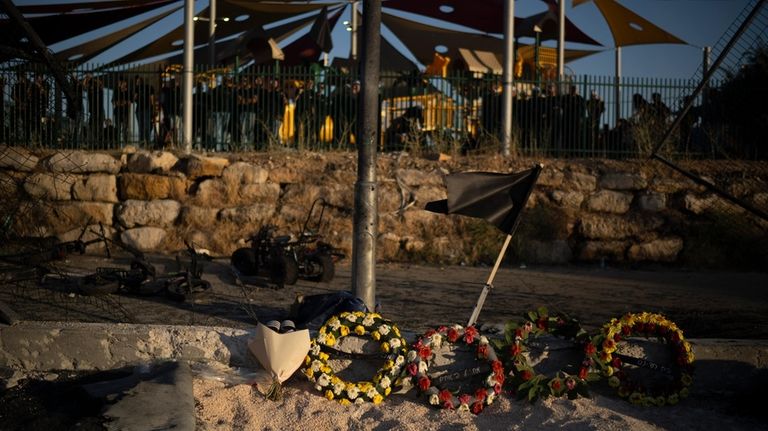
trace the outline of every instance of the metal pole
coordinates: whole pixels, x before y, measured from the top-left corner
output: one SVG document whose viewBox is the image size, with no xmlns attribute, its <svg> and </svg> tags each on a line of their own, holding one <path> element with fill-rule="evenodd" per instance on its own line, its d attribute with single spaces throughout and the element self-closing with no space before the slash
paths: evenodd
<svg viewBox="0 0 768 431">
<path fill-rule="evenodd" d="M 559 5 L 558 22 L 559 29 L 558 30 L 557 57 L 558 80 L 562 81 L 564 74 L 564 55 L 565 33 L 565 0 L 558 0 Z"/>
<path fill-rule="evenodd" d="M 711 65 L 710 57 L 711 55 L 711 47 L 707 46 L 703 48 L 703 73 L 706 74 L 706 73 L 709 69 Z"/>
<path fill-rule="evenodd" d="M 185 153 L 191 153 L 192 147 L 192 131 L 193 99 L 192 92 L 194 76 L 193 60 L 194 48 L 194 0 L 185 0 L 185 13 L 184 26 L 185 30 L 183 58 L 183 95 L 182 99 L 183 109 L 183 126 L 182 137 Z"/>
<path fill-rule="evenodd" d="M 711 47 L 707 46 L 703 48 L 703 51 L 702 76 L 706 76 L 710 69 L 711 65 Z M 706 80 L 704 86 L 702 90 L 702 108 L 706 111 L 708 103 L 708 80 Z"/>
<path fill-rule="evenodd" d="M 363 28 L 364 40 L 361 102 L 358 113 L 358 129 L 361 133 L 358 137 L 358 177 L 355 187 L 355 202 L 353 242 L 352 281 L 353 293 L 364 301 L 369 310 L 375 310 L 375 267 L 377 228 L 377 194 L 376 171 L 376 151 L 378 139 L 378 88 L 380 77 L 380 48 L 381 0 L 363 0 Z"/>
<path fill-rule="evenodd" d="M 511 147 L 512 135 L 513 100 L 512 95 L 514 75 L 514 0 L 506 0 L 505 5 L 504 38 L 505 42 L 503 75 L 503 89 L 502 94 L 503 98 L 502 115 L 502 135 L 501 154 L 504 156 L 509 156 Z"/>
<path fill-rule="evenodd" d="M 209 35 L 208 42 L 209 64 L 212 67 L 216 65 L 215 46 L 216 8 L 217 0 L 210 0 L 209 5 Z"/>
<path fill-rule="evenodd" d="M 358 38 L 357 34 L 358 22 L 358 18 L 357 7 L 358 1 L 352 1 L 351 6 L 351 29 L 351 50 L 350 54 L 351 60 L 356 62 L 358 58 Z"/>
<path fill-rule="evenodd" d="M 618 121 L 621 117 L 621 90 L 620 86 L 621 80 L 621 47 L 617 46 L 615 54 L 615 120 L 618 125 Z"/>
<path fill-rule="evenodd" d="M 540 46 L 540 31 L 534 30 L 535 32 L 534 60 L 534 65 L 536 86 L 540 88 L 541 87 L 540 66 L 540 54 L 539 50 Z"/>
</svg>

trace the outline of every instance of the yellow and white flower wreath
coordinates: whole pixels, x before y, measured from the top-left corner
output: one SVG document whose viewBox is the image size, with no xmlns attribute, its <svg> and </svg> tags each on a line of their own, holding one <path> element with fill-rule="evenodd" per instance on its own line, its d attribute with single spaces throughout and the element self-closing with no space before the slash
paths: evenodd
<svg viewBox="0 0 768 431">
<path fill-rule="evenodd" d="M 393 386 L 402 373 L 408 348 L 406 340 L 402 337 L 398 328 L 391 321 L 384 319 L 378 313 L 345 312 L 330 318 L 319 330 L 317 337 L 312 340 L 310 350 L 306 358 L 303 373 L 327 399 L 339 401 L 343 405 L 371 402 L 378 405 L 391 391 Z M 321 350 L 323 346 L 331 348 L 338 344 L 338 340 L 348 335 L 367 336 L 380 343 L 380 351 L 388 354 L 384 364 L 370 381 L 354 382 L 347 382 L 338 378 L 328 364 L 329 354 Z"/>
</svg>

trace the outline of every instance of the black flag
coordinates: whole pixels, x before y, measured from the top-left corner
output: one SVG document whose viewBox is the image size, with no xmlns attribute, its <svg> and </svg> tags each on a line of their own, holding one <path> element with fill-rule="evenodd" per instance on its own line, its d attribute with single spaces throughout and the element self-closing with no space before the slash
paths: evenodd
<svg viewBox="0 0 768 431">
<path fill-rule="evenodd" d="M 542 165 L 537 165 L 531 169 L 516 173 L 506 174 L 487 172 L 472 172 L 452 174 L 445 177 L 448 197 L 446 200 L 428 202 L 425 209 L 434 212 L 448 214 L 458 214 L 485 219 L 507 234 L 511 234 L 516 227 L 518 219 L 537 181 Z"/>
<path fill-rule="evenodd" d="M 333 48 L 333 43 L 331 33 L 331 25 L 327 16 L 327 6 L 324 6 L 318 15 L 309 33 L 309 37 L 314 41 L 322 52 L 329 53 Z"/>
</svg>

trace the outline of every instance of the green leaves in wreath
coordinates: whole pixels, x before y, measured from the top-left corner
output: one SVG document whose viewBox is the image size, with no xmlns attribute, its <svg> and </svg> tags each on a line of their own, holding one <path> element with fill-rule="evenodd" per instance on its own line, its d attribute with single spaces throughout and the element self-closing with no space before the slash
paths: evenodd
<svg viewBox="0 0 768 431">
<path fill-rule="evenodd" d="M 588 336 L 576 320 L 561 313 L 550 315 L 547 307 L 540 307 L 535 311 L 531 311 L 525 314 L 522 322 L 508 322 L 505 326 L 505 336 L 503 346 L 499 346 L 498 350 L 503 353 L 505 360 L 505 368 L 511 370 L 509 381 L 520 399 L 527 399 L 532 402 L 540 398 L 566 396 L 570 399 L 574 399 L 579 396 L 588 397 L 587 384 L 589 373 L 574 375 L 559 370 L 554 376 L 546 376 L 537 374 L 528 362 L 527 353 L 535 338 L 547 334 L 573 340 L 575 344 L 580 345 Z M 599 378 L 599 374 L 595 373 L 595 377 Z"/>
</svg>

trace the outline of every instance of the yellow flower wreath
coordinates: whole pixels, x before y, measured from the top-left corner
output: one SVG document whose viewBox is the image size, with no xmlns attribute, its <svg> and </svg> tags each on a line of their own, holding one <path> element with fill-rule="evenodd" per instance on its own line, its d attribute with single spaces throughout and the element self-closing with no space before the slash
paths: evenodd
<svg viewBox="0 0 768 431">
<path fill-rule="evenodd" d="M 407 341 L 403 339 L 397 326 L 388 320 L 382 318 L 378 313 L 345 312 L 331 318 L 319 329 L 318 336 L 313 340 L 302 371 L 309 380 L 315 383 L 315 387 L 329 400 L 336 400 L 345 405 L 353 403 L 360 404 L 366 402 L 380 403 L 391 393 L 392 387 L 402 372 L 408 347 Z M 354 382 L 347 382 L 337 377 L 328 363 L 330 355 L 323 351 L 323 347 L 330 348 L 337 344 L 338 340 L 351 334 L 361 336 L 368 335 L 376 341 L 380 342 L 380 350 L 384 353 L 388 353 L 386 361 L 370 381 Z"/>
</svg>

